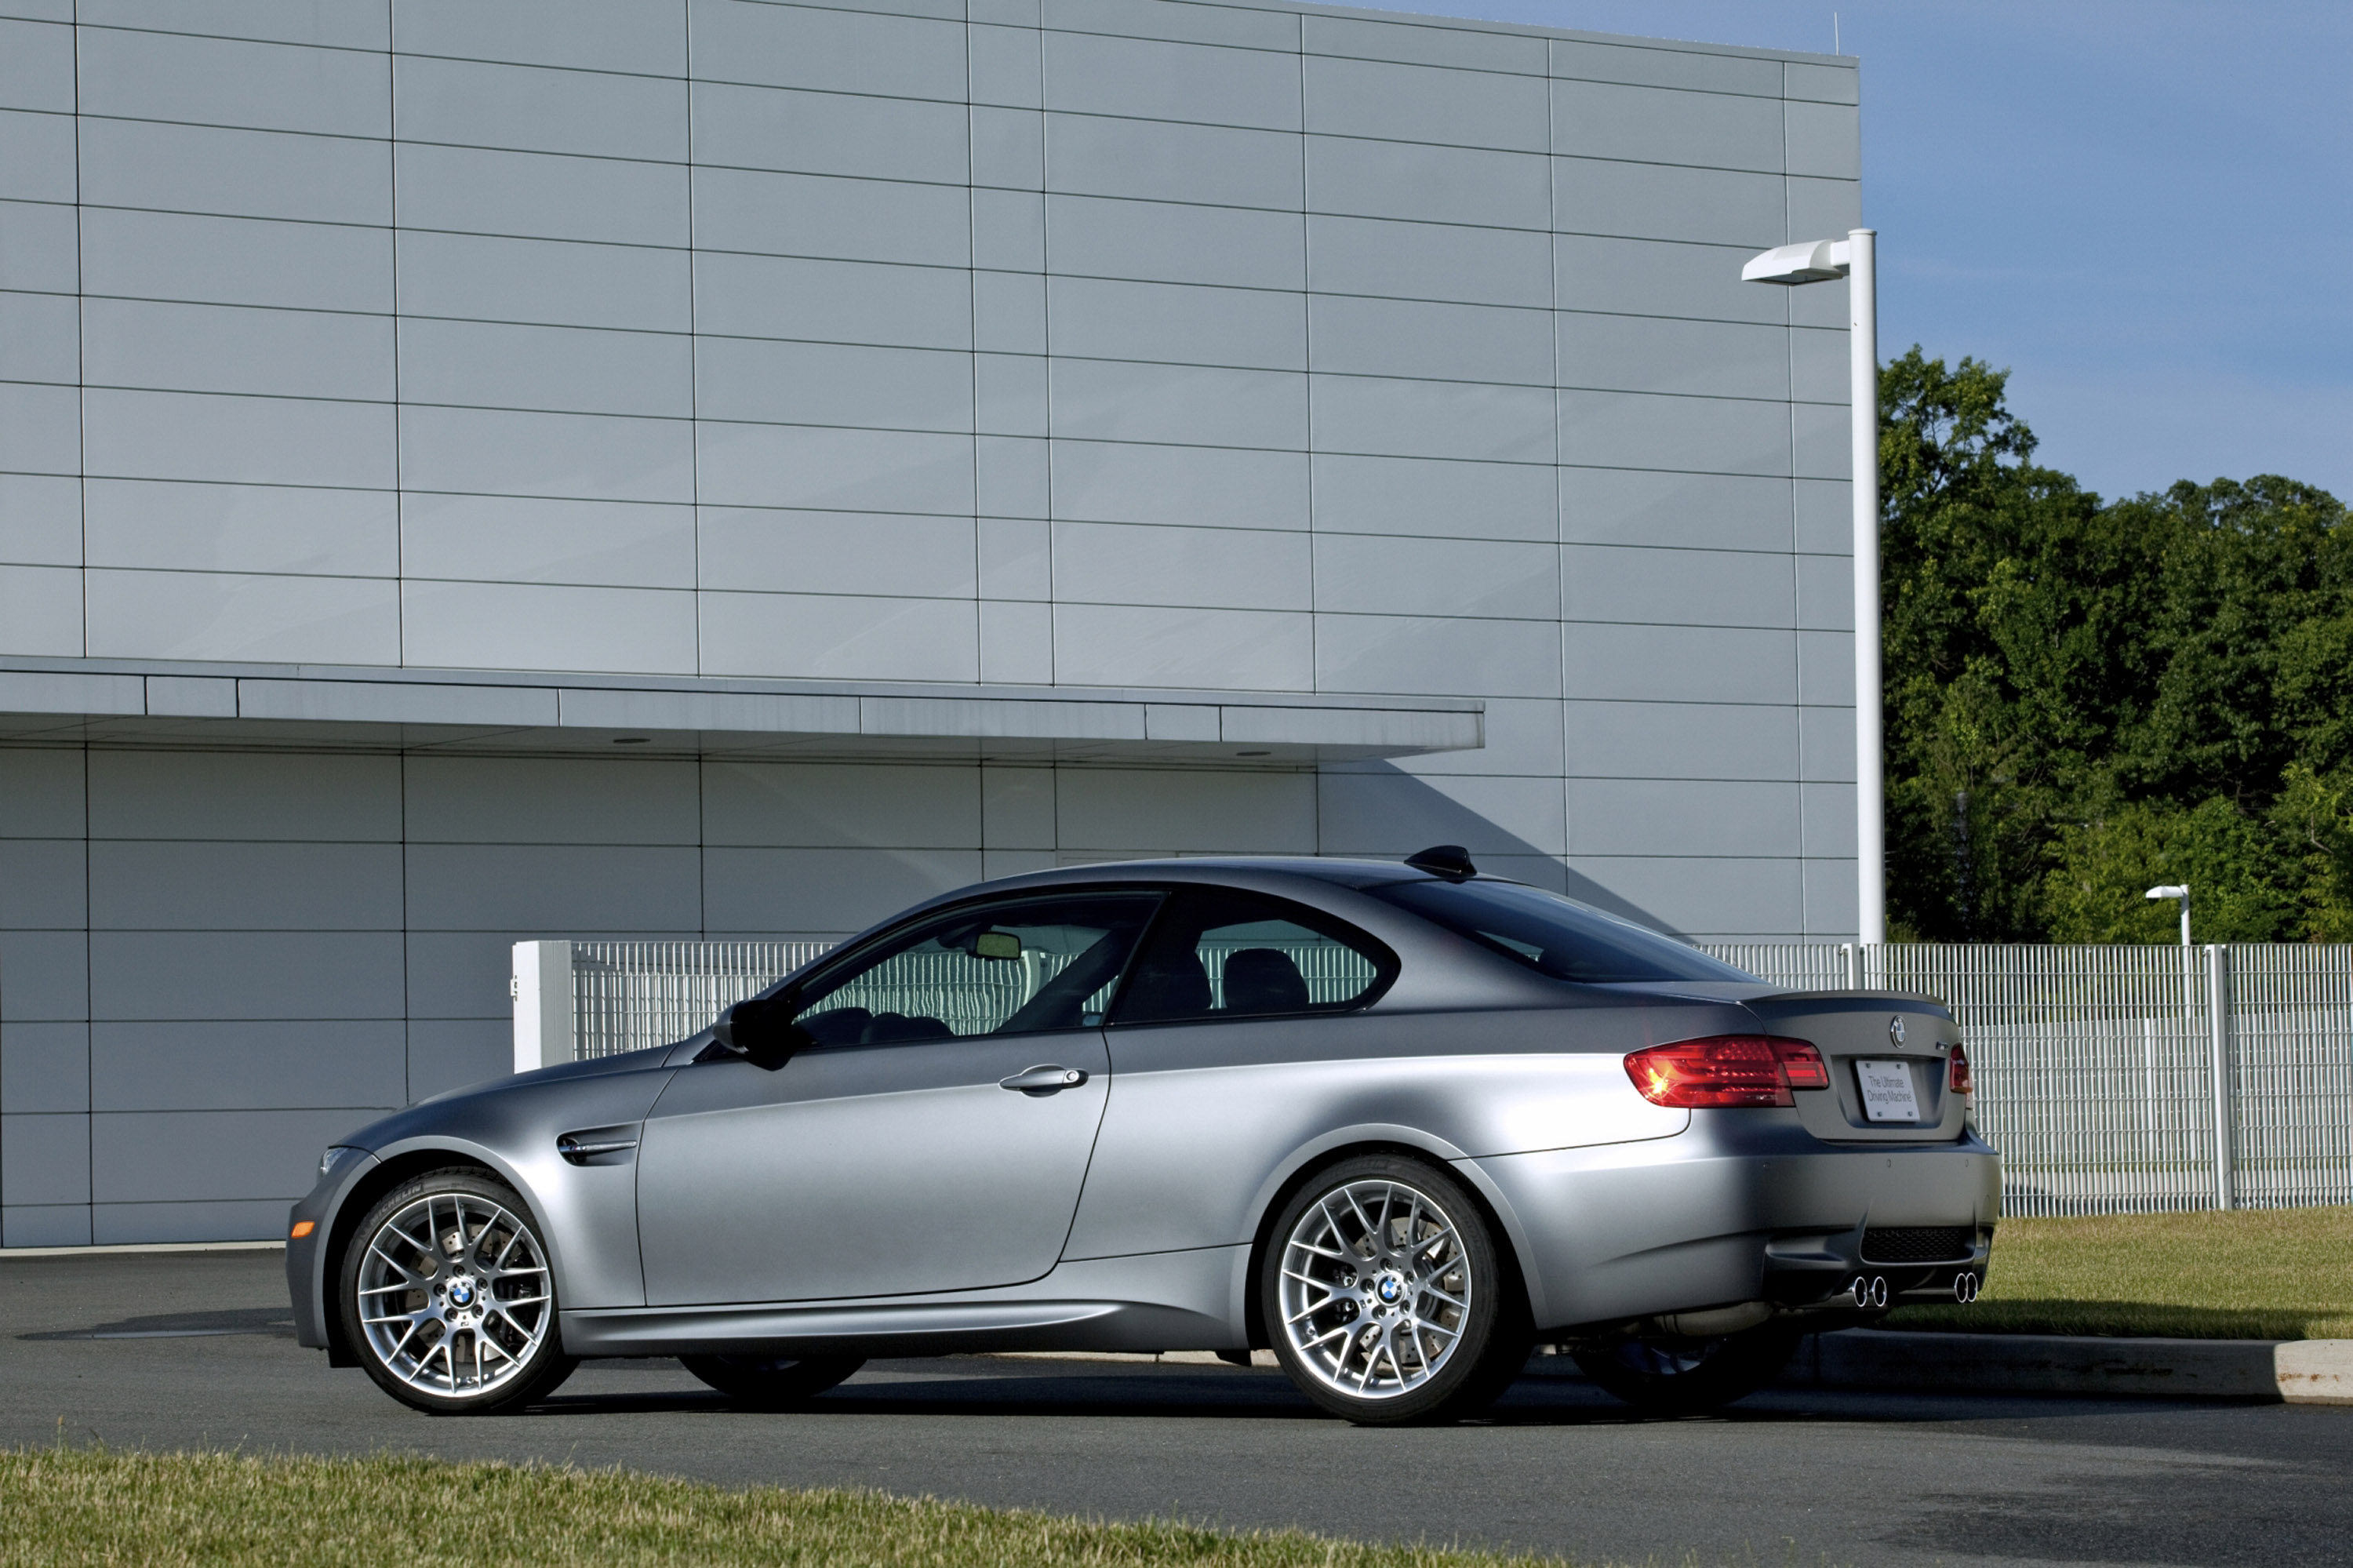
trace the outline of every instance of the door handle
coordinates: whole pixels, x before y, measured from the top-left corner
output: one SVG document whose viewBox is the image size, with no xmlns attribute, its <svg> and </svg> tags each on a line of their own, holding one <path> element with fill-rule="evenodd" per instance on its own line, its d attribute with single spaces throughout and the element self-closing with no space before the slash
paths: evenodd
<svg viewBox="0 0 2353 1568">
<path fill-rule="evenodd" d="M 999 1081 L 1000 1088 L 1039 1096 L 1055 1093 L 1066 1088 L 1078 1086 L 1087 1081 L 1088 1075 L 1084 1071 L 1050 1065 L 1034 1066 Z"/>
</svg>

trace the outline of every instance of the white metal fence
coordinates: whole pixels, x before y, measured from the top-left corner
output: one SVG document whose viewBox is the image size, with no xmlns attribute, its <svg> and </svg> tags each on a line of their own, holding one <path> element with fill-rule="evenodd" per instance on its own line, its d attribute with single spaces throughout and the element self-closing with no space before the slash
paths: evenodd
<svg viewBox="0 0 2353 1568">
<path fill-rule="evenodd" d="M 2003 1155 L 2006 1212 L 2034 1215 L 2353 1203 L 2353 947 L 2283 945 L 2211 947 L 1742 944 L 1709 946 L 1711 954 L 1788 990 L 1876 987 L 1934 996 L 1953 1009 L 1974 1065 L 1980 1127 Z M 581 942 L 522 946 L 568 950 L 569 995 L 534 1003 L 533 1028 L 558 1029 L 568 1013 L 569 1037 L 524 1049 L 524 952 L 518 948 L 518 1065 L 618 1052 L 684 1039 L 723 1009 L 820 955 L 821 942 Z M 563 953 L 533 969 L 561 984 Z"/>
</svg>

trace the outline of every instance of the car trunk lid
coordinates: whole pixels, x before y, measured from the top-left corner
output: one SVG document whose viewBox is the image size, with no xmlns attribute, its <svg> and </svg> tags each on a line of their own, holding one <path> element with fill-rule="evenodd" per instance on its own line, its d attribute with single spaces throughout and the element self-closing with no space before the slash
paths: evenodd
<svg viewBox="0 0 2353 1568">
<path fill-rule="evenodd" d="M 1829 1089 L 1798 1091 L 1794 1097 L 1803 1124 L 1815 1137 L 1831 1141 L 1884 1143 L 1948 1141 L 1961 1136 L 1966 1121 L 1965 1097 L 1949 1090 L 1949 1056 L 1961 1036 L 1947 1008 L 1931 998 L 1908 993 L 1841 991 L 1783 993 L 1752 999 L 1746 1004 L 1770 1034 L 1809 1041 L 1820 1052 L 1829 1068 Z"/>
</svg>

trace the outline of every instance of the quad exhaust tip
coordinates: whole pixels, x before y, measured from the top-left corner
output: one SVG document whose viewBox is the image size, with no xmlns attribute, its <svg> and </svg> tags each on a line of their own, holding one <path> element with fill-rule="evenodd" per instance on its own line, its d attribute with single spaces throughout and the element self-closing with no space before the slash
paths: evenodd
<svg viewBox="0 0 2353 1568">
<path fill-rule="evenodd" d="M 1972 1304 L 1978 1299 L 1981 1283 L 1978 1277 L 1972 1271 L 1965 1270 L 1956 1275 L 1953 1284 L 1953 1295 L 1957 1303 L 1964 1305 Z"/>
<path fill-rule="evenodd" d="M 1889 1293 L 1886 1280 L 1882 1277 L 1864 1277 L 1858 1275 L 1850 1282 L 1848 1293 L 1854 1306 L 1862 1308 L 1881 1308 L 1887 1305 Z"/>
</svg>

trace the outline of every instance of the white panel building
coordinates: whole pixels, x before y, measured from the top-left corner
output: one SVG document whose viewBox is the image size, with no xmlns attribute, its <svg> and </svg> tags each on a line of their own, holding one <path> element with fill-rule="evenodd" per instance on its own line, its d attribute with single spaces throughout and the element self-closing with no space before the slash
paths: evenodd
<svg viewBox="0 0 2353 1568">
<path fill-rule="evenodd" d="M 1855 925 L 1844 291 L 1740 284 L 1745 256 L 1859 221 L 1854 62 L 1250 0 L 0 0 L 0 1240 L 10 1245 L 273 1236 L 322 1143 L 387 1107 L 505 1069 L 508 943 L 539 936 L 839 936 L 931 892 L 1039 865 L 1166 853 L 1403 853 L 1432 842 L 1695 938 L 1848 938 Z"/>
</svg>

